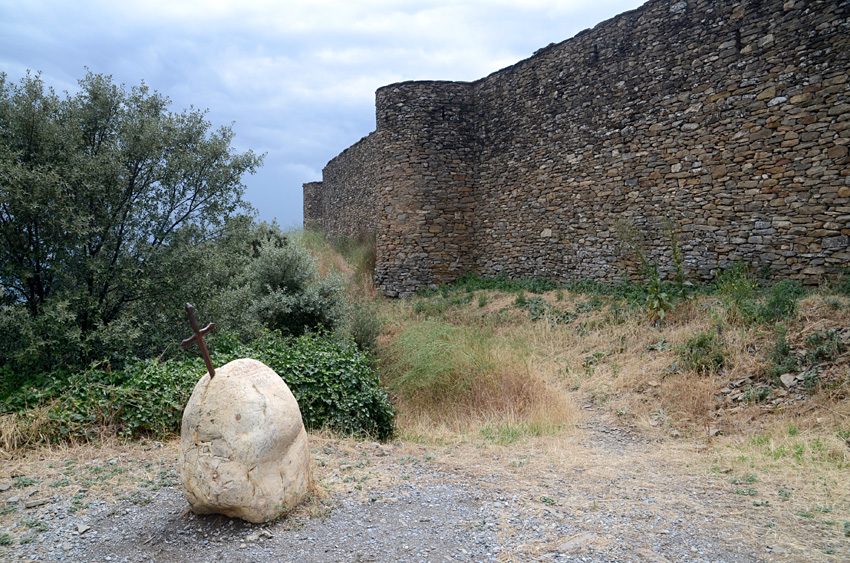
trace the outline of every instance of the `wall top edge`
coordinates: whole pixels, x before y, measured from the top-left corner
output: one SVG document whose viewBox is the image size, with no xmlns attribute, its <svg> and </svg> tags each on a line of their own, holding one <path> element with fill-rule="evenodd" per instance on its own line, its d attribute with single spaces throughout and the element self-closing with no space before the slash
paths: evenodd
<svg viewBox="0 0 850 563">
<path fill-rule="evenodd" d="M 514 69 L 518 69 L 543 57 L 552 51 L 568 46 L 579 38 L 583 38 L 587 35 L 601 30 L 612 25 L 617 25 L 625 19 L 639 15 L 647 10 L 649 6 L 662 2 L 670 2 L 670 0 L 647 0 L 644 4 L 634 9 L 625 11 L 599 23 L 591 28 L 586 28 L 576 33 L 572 37 L 556 42 L 551 43 L 534 51 L 531 55 L 512 64 L 502 68 L 472 82 L 472 84 L 477 84 L 485 81 L 496 75 L 508 73 Z"/>
<path fill-rule="evenodd" d="M 487 80 L 496 75 L 508 73 L 514 69 L 518 69 L 543 57 L 553 51 L 567 46 L 579 38 L 595 32 L 612 25 L 616 25 L 624 19 L 637 16 L 646 11 L 649 6 L 664 2 L 670 2 L 670 0 L 649 0 L 642 5 L 616 15 L 595 25 L 594 27 L 581 30 L 571 37 L 558 42 L 553 42 L 535 51 L 529 56 L 505 67 L 492 72 L 483 77 L 470 81 L 430 80 L 413 80 L 397 82 L 380 87 L 376 91 L 376 95 L 383 91 L 407 86 L 448 85 L 467 85 L 474 86 Z"/>
<path fill-rule="evenodd" d="M 375 91 L 377 93 L 395 88 L 401 88 L 411 86 L 429 86 L 452 85 L 471 85 L 475 82 L 463 81 L 437 80 L 412 80 L 410 81 L 404 81 L 395 83 L 380 87 Z"/>
<path fill-rule="evenodd" d="M 359 140 L 345 149 L 340 153 L 328 162 L 323 169 L 323 176 L 325 170 L 332 165 L 337 161 L 346 157 L 350 153 L 358 149 L 362 145 L 369 141 L 370 137 L 376 134 L 376 131 L 372 131 L 367 135 L 363 137 Z"/>
</svg>

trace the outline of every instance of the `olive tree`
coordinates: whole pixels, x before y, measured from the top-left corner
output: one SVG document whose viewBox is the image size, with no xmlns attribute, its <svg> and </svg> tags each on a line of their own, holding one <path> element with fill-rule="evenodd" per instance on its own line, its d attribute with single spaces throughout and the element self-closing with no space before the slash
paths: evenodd
<svg viewBox="0 0 850 563">
<path fill-rule="evenodd" d="M 167 315 L 161 311 L 163 294 L 179 299 L 187 293 L 181 288 L 205 282 L 208 245 L 226 234 L 228 225 L 251 210 L 243 200 L 242 176 L 256 172 L 263 158 L 250 151 L 239 153 L 232 149 L 233 130 L 228 126 L 213 130 L 202 110 L 170 111 L 170 100 L 142 85 L 128 88 L 113 83 L 111 76 L 88 73 L 80 82 L 77 93 L 60 95 L 45 86 L 39 75 L 28 74 L 16 84 L 0 73 L 0 326 L 13 332 L 0 363 L 14 354 L 40 355 L 44 362 L 84 362 L 120 351 L 128 351 L 147 338 L 141 334 L 146 318 Z"/>
</svg>

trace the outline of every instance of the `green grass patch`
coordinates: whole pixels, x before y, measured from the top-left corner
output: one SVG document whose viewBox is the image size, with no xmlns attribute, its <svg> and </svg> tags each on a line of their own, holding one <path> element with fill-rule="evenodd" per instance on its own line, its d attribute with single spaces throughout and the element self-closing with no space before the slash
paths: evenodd
<svg viewBox="0 0 850 563">
<path fill-rule="evenodd" d="M 14 479 L 14 486 L 17 488 L 23 488 L 34 485 L 40 484 L 40 481 L 26 476 L 19 476 Z"/>
<path fill-rule="evenodd" d="M 736 488 L 733 490 L 734 494 L 745 496 L 758 496 L 758 491 L 753 488 Z"/>
<path fill-rule="evenodd" d="M 469 390 L 472 385 L 481 378 L 486 378 L 494 367 L 492 330 L 478 327 L 456 327 L 446 322 L 435 320 L 425 320 L 410 327 L 398 336 L 391 345 L 391 356 L 386 372 L 390 387 L 398 393 L 407 397 L 422 396 L 431 401 L 448 400 Z"/>
</svg>

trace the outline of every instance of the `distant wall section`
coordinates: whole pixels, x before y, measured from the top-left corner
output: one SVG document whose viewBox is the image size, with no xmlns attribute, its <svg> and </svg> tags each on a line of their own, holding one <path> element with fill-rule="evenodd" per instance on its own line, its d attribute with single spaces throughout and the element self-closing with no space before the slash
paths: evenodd
<svg viewBox="0 0 850 563">
<path fill-rule="evenodd" d="M 303 185 L 303 205 L 304 229 L 311 230 L 321 231 L 323 227 L 322 198 L 323 193 L 322 190 L 323 182 L 308 182 Z"/>
<path fill-rule="evenodd" d="M 321 231 L 329 238 L 345 236 L 352 237 L 375 234 L 377 213 L 376 204 L 377 184 L 381 159 L 376 133 L 372 133 L 347 149 L 327 164 L 323 170 L 323 181 L 304 184 L 304 225 Z"/>
</svg>

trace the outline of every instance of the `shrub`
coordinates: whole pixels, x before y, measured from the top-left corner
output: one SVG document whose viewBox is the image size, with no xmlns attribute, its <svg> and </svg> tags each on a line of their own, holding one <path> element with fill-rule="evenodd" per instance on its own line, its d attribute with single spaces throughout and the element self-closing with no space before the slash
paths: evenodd
<svg viewBox="0 0 850 563">
<path fill-rule="evenodd" d="M 112 370 L 107 363 L 92 364 L 87 370 L 72 373 L 60 372 L 44 375 L 40 379 L 45 382 L 40 388 L 22 387 L 5 399 L 1 411 L 25 414 L 39 407 L 47 408 L 47 420 L 39 420 L 41 439 L 60 440 L 72 438 L 90 438 L 103 429 L 111 429 L 127 436 L 144 434 L 167 435 L 179 432 L 184 408 L 196 383 L 206 370 L 200 357 L 186 360 L 139 360 L 129 363 L 122 370 Z M 305 426 L 310 429 L 327 427 L 349 434 L 369 435 L 382 440 L 392 436 L 394 412 L 367 355 L 357 350 L 353 343 L 341 341 L 327 334 L 308 333 L 297 338 L 283 338 L 277 333 L 265 332 L 252 345 L 240 345 L 235 335 L 223 333 L 209 339 L 214 364 L 219 366 L 239 357 L 252 357 L 266 363 L 284 379 L 298 400 Z"/>
<path fill-rule="evenodd" d="M 59 97 L 39 77 L 28 72 L 17 84 L 0 72 L 0 294 L 0 305 L 24 323 L 9 337 L 3 329 L 4 345 L 0 347 L 0 365 L 12 361 L 18 373 L 68 366 L 84 369 L 91 361 L 107 357 L 117 362 L 136 355 L 151 357 L 162 350 L 148 348 L 150 335 L 168 334 L 170 324 L 162 309 L 179 309 L 197 288 L 207 289 L 205 278 L 216 275 L 207 266 L 218 259 L 209 249 L 220 241 L 229 224 L 251 208 L 241 199 L 245 189 L 241 177 L 255 172 L 263 160 L 250 151 L 239 154 L 232 148 L 233 132 L 229 126 L 213 130 L 203 111 L 172 112 L 168 98 L 142 85 L 128 89 L 108 76 L 89 73 L 79 81 L 76 94 Z"/>
<path fill-rule="evenodd" d="M 687 368 L 703 374 L 709 374 L 717 372 L 725 363 L 723 347 L 722 342 L 715 331 L 700 333 L 688 339 L 685 343 L 679 350 L 679 354 L 684 366 Z"/>
<path fill-rule="evenodd" d="M 157 435 L 179 434 L 182 421 L 182 413 L 198 380 L 206 371 L 203 361 L 197 358 L 183 361 L 171 360 L 162 362 L 155 359 L 135 363 L 128 366 L 125 371 L 125 382 L 120 388 L 118 397 L 123 404 L 118 416 L 122 426 L 122 433 L 128 436 L 151 433 Z"/>
<path fill-rule="evenodd" d="M 308 333 L 294 339 L 281 339 L 277 334 L 266 332 L 246 350 L 250 356 L 262 361 L 277 372 L 286 382 L 298 401 L 305 426 L 312 429 L 327 427 L 349 434 L 366 435 L 382 440 L 391 439 L 393 432 L 394 410 L 385 391 L 381 388 L 379 378 L 372 368 L 369 356 L 358 350 L 352 342 L 339 340 L 327 334 Z"/>
<path fill-rule="evenodd" d="M 263 329 L 276 330 L 285 335 L 297 336 L 320 327 L 333 331 L 340 326 L 344 317 L 345 301 L 342 281 L 339 276 L 329 275 L 323 280 L 319 277 L 315 262 L 307 249 L 301 244 L 290 240 L 284 245 L 264 245 L 259 248 L 257 258 L 248 265 L 243 273 L 241 283 L 224 295 L 222 309 L 226 325 L 239 333 L 243 340 L 250 340 L 260 335 Z"/>
<path fill-rule="evenodd" d="M 747 324 L 772 322 L 789 318 L 796 312 L 797 302 L 807 291 L 797 282 L 792 280 L 784 280 L 772 286 L 767 292 L 766 298 L 760 302 L 756 299 L 760 293 L 757 280 L 748 264 L 737 262 L 730 268 L 723 271 L 716 276 L 714 283 L 715 289 L 724 301 L 732 314 L 741 321 Z"/>
<path fill-rule="evenodd" d="M 766 400 L 770 395 L 770 389 L 766 387 L 757 387 L 747 386 L 741 398 L 742 401 L 749 404 L 760 403 Z"/>
<path fill-rule="evenodd" d="M 298 402 L 305 426 L 309 429 L 329 428 L 347 434 L 368 435 L 380 440 L 392 437 L 394 412 L 373 368 L 370 356 L 358 350 L 352 342 L 340 340 L 327 333 L 307 333 L 295 338 L 284 338 L 278 333 L 267 331 L 249 345 L 238 345 L 233 335 L 225 334 L 210 343 L 215 349 L 214 364 L 221 365 L 241 357 L 250 357 L 261 361 L 278 373 L 287 384 Z M 205 369 L 200 359 L 184 362 L 146 362 L 128 377 L 124 387 L 128 395 L 125 401 L 129 409 L 122 417 L 127 432 L 138 433 L 142 431 L 164 434 L 179 431 L 182 411 L 196 382 Z"/>
</svg>

